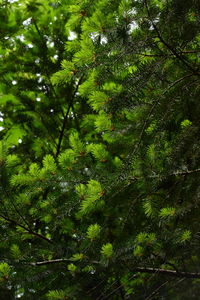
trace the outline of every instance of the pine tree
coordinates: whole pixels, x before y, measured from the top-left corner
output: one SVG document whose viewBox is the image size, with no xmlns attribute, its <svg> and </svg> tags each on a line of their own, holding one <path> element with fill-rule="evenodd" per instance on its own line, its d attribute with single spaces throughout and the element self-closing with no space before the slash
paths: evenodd
<svg viewBox="0 0 200 300">
<path fill-rule="evenodd" d="M 92 3 L 88 0 L 77 1 L 0 1 L 1 13 L 0 58 L 1 62 L 0 75 L 0 190 L 1 194 L 0 219 L 1 226 L 0 299 L 162 299 L 198 299 L 199 268 L 199 172 L 200 149 L 199 130 L 199 45 L 200 5 L 198 1 L 165 0 L 98 0 Z"/>
</svg>

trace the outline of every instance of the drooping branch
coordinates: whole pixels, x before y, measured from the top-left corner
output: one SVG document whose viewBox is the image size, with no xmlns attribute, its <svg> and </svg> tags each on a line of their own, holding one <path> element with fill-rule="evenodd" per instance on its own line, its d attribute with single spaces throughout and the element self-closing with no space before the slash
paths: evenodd
<svg viewBox="0 0 200 300">
<path fill-rule="evenodd" d="M 28 223 L 22 214 L 21 213 L 19 208 L 18 210 L 17 204 L 16 206 L 15 201 L 12 197 L 12 195 L 9 195 L 8 191 L 3 187 L 3 190 L 7 197 L 10 203 L 14 208 L 15 211 L 27 226 L 29 229 L 29 225 Z"/>
<path fill-rule="evenodd" d="M 48 242 L 49 243 L 53 244 L 53 242 L 52 241 L 41 234 L 38 233 L 34 231 L 30 228 L 19 223 L 15 220 L 14 220 L 7 216 L 5 216 L 1 214 L 0 213 L 0 218 L 4 219 L 6 221 L 11 224 L 15 224 L 14 225 L 18 226 L 23 229 L 28 233 L 33 235 Z"/>
</svg>

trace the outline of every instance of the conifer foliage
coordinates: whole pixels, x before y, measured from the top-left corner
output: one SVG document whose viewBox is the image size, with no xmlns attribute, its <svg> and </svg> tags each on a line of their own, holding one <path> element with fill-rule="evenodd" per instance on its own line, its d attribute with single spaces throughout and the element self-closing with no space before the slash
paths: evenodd
<svg viewBox="0 0 200 300">
<path fill-rule="evenodd" d="M 200 114 L 199 95 L 200 65 L 200 2 L 195 0 L 70 0 L 66 1 L 30 0 L 1 0 L 0 8 L 0 126 L 0 299 L 86 299 L 197 299 L 199 295 L 200 266 L 199 245 L 200 224 L 199 220 L 200 200 L 199 180 L 200 176 Z"/>
</svg>

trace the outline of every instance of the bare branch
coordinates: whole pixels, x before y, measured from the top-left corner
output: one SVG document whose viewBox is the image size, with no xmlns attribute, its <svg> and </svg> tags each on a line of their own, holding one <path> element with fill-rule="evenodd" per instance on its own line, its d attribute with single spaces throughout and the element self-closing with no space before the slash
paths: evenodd
<svg viewBox="0 0 200 300">
<path fill-rule="evenodd" d="M 71 258 L 67 259 L 68 258 L 63 258 L 61 259 L 56 259 L 44 261 L 34 262 L 29 263 L 30 265 L 35 266 L 40 266 L 54 264 L 61 263 L 70 262 L 74 261 Z M 97 261 L 93 261 L 90 263 L 97 264 L 101 264 Z"/>
<path fill-rule="evenodd" d="M 137 267 L 132 270 L 133 272 L 144 273 L 158 273 L 161 275 L 166 275 L 174 277 L 185 278 L 200 278 L 200 272 L 193 272 L 177 271 L 173 270 L 156 268 L 144 267 Z M 70 259 L 62 258 L 64 259 L 57 259 L 45 261 L 35 262 L 30 263 L 30 265 L 35 266 L 39 266 L 52 264 L 63 263 L 69 261 L 73 261 Z M 92 261 L 92 263 L 99 264 L 99 262 L 97 261 Z"/>
<path fill-rule="evenodd" d="M 186 272 L 179 271 L 179 272 L 173 270 L 169 270 L 156 268 L 137 267 L 132 271 L 143 273 L 158 273 L 160 275 L 166 275 L 175 277 L 184 278 L 200 278 L 200 273 Z"/>
<path fill-rule="evenodd" d="M 49 265 L 50 264 L 63 263 L 67 261 L 72 261 L 69 259 L 53 259 L 55 260 L 42 261 L 38 262 L 34 262 L 30 263 L 30 265 L 35 266 Z"/>
</svg>

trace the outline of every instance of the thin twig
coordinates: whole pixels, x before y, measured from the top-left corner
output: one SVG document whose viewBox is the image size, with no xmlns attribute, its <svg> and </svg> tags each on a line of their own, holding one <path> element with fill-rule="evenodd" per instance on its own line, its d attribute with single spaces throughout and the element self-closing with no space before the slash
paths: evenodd
<svg viewBox="0 0 200 300">
<path fill-rule="evenodd" d="M 145 299 L 145 300 L 149 300 L 153 298 L 151 297 L 153 297 L 158 293 L 160 289 L 164 287 L 165 285 L 169 283 L 168 279 L 167 281 L 166 281 L 158 287 L 146 298 Z"/>
<path fill-rule="evenodd" d="M 36 266 L 49 265 L 51 264 L 64 263 L 69 261 L 72 262 L 72 259 L 70 258 L 66 259 L 68 258 L 64 258 L 60 259 L 56 259 L 44 261 L 34 262 L 29 263 L 29 265 Z M 96 261 L 92 261 L 89 263 L 96 264 L 100 264 L 100 262 Z"/>
<path fill-rule="evenodd" d="M 59 263 L 63 263 L 68 261 L 72 261 L 69 259 L 55 259 L 53 260 L 44 261 L 36 262 L 31 262 L 30 265 L 35 266 L 41 266 L 46 265 Z"/>
<path fill-rule="evenodd" d="M 170 54 L 153 54 L 141 53 L 135 52 L 132 54 L 146 57 L 162 57 L 175 56 L 175 54 L 174 53 Z M 181 55 L 195 53 L 200 53 L 200 50 L 196 51 L 194 51 L 190 50 L 192 51 L 187 50 L 189 51 L 184 51 L 178 52 L 176 53 L 180 56 Z"/>
</svg>

